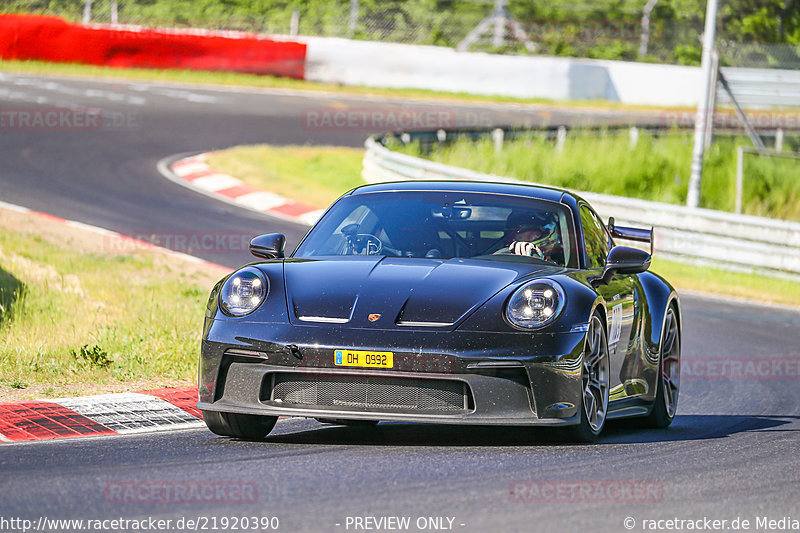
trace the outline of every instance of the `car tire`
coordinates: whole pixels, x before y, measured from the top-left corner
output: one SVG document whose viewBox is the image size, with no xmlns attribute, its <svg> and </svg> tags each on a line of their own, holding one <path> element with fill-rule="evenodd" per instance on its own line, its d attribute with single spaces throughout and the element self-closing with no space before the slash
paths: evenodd
<svg viewBox="0 0 800 533">
<path fill-rule="evenodd" d="M 243 414 L 215 412 L 216 411 L 203 411 L 203 418 L 208 428 L 214 433 L 218 435 L 238 438 L 248 440 L 261 440 L 267 436 L 276 424 L 277 420 L 277 416 L 266 416 Z"/>
<path fill-rule="evenodd" d="M 674 308 L 671 304 L 667 311 L 660 346 L 658 383 L 655 398 L 649 415 L 642 419 L 642 426 L 652 428 L 666 428 L 671 424 L 674 418 L 677 406 L 680 382 L 680 351 L 681 347 L 680 330 L 678 326 L 677 316 Z"/>
<path fill-rule="evenodd" d="M 609 379 L 610 373 L 609 356 L 606 329 L 599 314 L 595 313 L 590 320 L 582 355 L 581 390 L 581 404 L 578 410 L 579 414 L 579 423 L 564 429 L 568 440 L 580 442 L 594 442 L 603 430 L 608 410 L 609 398 Z"/>
<path fill-rule="evenodd" d="M 317 421 L 324 424 L 328 424 L 341 425 L 355 427 L 367 427 L 376 426 L 379 421 L 375 420 L 352 420 L 338 419 L 320 418 L 316 418 Z"/>
</svg>

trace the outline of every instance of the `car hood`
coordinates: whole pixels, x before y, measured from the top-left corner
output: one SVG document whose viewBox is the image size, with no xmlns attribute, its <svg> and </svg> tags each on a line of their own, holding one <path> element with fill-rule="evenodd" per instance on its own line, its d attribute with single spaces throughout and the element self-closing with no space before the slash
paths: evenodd
<svg viewBox="0 0 800 533">
<path fill-rule="evenodd" d="M 317 260 L 288 259 L 284 264 L 284 275 L 290 319 L 294 324 L 341 323 L 349 326 L 391 329 L 417 327 L 451 329 L 457 327 L 468 315 L 509 284 L 520 278 L 535 274 L 542 275 L 561 272 L 563 268 L 517 262 L 456 258 L 447 260 L 387 257 L 349 257 Z"/>
</svg>

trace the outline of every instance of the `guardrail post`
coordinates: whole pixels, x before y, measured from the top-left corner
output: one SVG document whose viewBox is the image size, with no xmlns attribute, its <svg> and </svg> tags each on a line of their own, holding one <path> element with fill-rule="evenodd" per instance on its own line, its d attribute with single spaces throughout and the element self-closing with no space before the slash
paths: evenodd
<svg viewBox="0 0 800 533">
<path fill-rule="evenodd" d="M 438 141 L 441 143 L 445 142 L 445 141 L 447 137 L 447 132 L 443 129 L 439 129 L 436 133 Z"/>
<path fill-rule="evenodd" d="M 629 131 L 629 149 L 633 149 L 637 146 L 639 138 L 639 132 L 638 127 L 632 126 Z"/>
<path fill-rule="evenodd" d="M 566 128 L 563 126 L 559 126 L 558 131 L 557 129 L 556 145 L 555 149 L 557 153 L 562 153 L 564 148 L 567 132 Z"/>
<path fill-rule="evenodd" d="M 504 140 L 504 131 L 500 128 L 496 128 L 491 132 L 492 139 L 494 143 L 494 148 L 495 154 L 501 154 Z"/>
<path fill-rule="evenodd" d="M 736 174 L 735 197 L 735 213 L 740 214 L 742 213 L 742 199 L 743 177 L 744 151 L 744 146 L 737 146 L 737 167 Z"/>
<path fill-rule="evenodd" d="M 782 151 L 782 148 L 784 136 L 784 132 L 782 128 L 777 128 L 775 136 L 775 150 L 778 151 Z"/>
</svg>

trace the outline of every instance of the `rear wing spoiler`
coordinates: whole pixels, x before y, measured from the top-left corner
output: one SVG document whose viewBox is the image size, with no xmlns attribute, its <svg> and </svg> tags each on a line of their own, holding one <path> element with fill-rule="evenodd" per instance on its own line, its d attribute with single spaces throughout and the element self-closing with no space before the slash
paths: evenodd
<svg viewBox="0 0 800 533">
<path fill-rule="evenodd" d="M 654 232 L 653 227 L 646 229 L 618 226 L 615 223 L 614 217 L 610 217 L 607 227 L 612 237 L 641 242 L 650 243 L 650 255 L 653 256 L 654 244 Z"/>
</svg>

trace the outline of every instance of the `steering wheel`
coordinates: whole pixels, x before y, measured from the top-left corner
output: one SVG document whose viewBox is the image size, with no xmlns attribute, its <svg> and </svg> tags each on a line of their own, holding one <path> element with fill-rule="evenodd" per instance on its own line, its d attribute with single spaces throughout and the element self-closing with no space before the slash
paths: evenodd
<svg viewBox="0 0 800 533">
<path fill-rule="evenodd" d="M 371 234 L 357 234 L 356 237 L 363 248 L 365 255 L 376 255 L 380 253 L 383 248 L 382 241 L 377 237 Z"/>
<path fill-rule="evenodd" d="M 380 239 L 373 235 L 369 234 L 351 234 L 346 235 L 347 241 L 347 255 L 377 255 L 382 251 L 383 245 Z"/>
<path fill-rule="evenodd" d="M 341 228 L 341 233 L 346 237 L 346 244 L 345 255 L 375 255 L 379 254 L 383 248 L 383 244 L 381 240 L 372 234 L 358 234 L 359 224 L 351 223 Z"/>
</svg>

